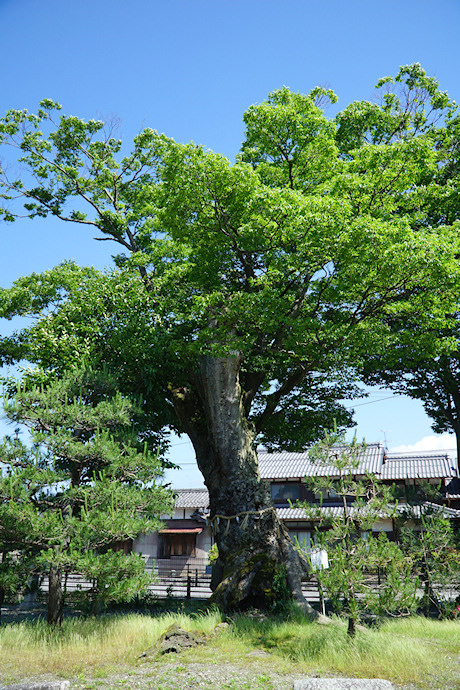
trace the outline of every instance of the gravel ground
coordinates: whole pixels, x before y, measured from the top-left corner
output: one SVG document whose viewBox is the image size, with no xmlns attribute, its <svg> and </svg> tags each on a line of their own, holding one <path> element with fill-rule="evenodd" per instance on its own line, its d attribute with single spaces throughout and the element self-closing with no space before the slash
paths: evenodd
<svg viewBox="0 0 460 690">
<path fill-rule="evenodd" d="M 194 663 L 183 664 L 179 658 L 172 662 L 162 663 L 148 662 L 128 672 L 112 673 L 103 678 L 99 677 L 95 678 L 90 677 L 69 679 L 71 690 L 110 690 L 118 688 L 147 690 L 194 690 L 200 688 L 204 690 L 293 690 L 294 681 L 308 677 L 301 674 L 280 674 L 275 667 L 266 663 L 258 664 L 252 661 L 246 666 L 218 662 L 206 666 Z M 405 686 L 402 690 L 414 690 L 413 686 Z M 31 682 L 38 679 L 23 679 Z"/>
<path fill-rule="evenodd" d="M 182 689 L 186 690 L 200 688 L 208 690 L 230 689 L 235 690 L 263 690 L 292 690 L 294 681 L 303 676 L 297 675 L 280 675 L 275 668 L 268 668 L 266 663 L 260 665 L 251 663 L 248 667 L 238 666 L 227 663 L 217 663 L 210 665 L 191 663 L 185 665 L 179 660 L 165 663 L 146 663 L 129 673 L 118 676 L 111 676 L 105 679 L 88 679 L 84 682 L 77 681 L 72 687 L 86 690 L 119 688 L 117 687 L 162 690 Z"/>
<path fill-rule="evenodd" d="M 311 677 L 304 674 L 295 673 L 278 673 L 275 665 L 271 666 L 266 663 L 260 665 L 252 663 L 245 666 L 216 662 L 212 666 L 192 663 L 185 665 L 178 660 L 164 664 L 151 663 L 133 670 L 128 673 L 112 674 L 104 678 L 71 679 L 71 690 L 111 690 L 117 688 L 151 690 L 194 690 L 198 688 L 206 690 L 293 690 L 294 681 Z M 432 690 L 460 690 L 460 677 L 457 685 L 447 685 L 434 679 L 430 685 L 423 687 Z M 396 690 L 420 690 L 420 686 L 392 684 Z"/>
<path fill-rule="evenodd" d="M 306 674 L 278 672 L 275 659 L 272 664 L 266 657 L 259 664 L 253 653 L 253 658 L 249 659 L 247 665 L 234 664 L 218 661 L 206 666 L 199 663 L 185 663 L 178 657 L 171 661 L 160 662 L 146 661 L 127 671 L 112 672 L 103 677 L 87 676 L 69 679 L 71 690 L 109 690 L 120 688 L 127 690 L 195 690 L 199 688 L 206 690 L 293 690 L 294 681 L 307 678 Z M 460 685 L 446 687 L 435 683 L 431 690 L 458 690 Z M 414 685 L 394 686 L 395 690 L 418 690 Z M 40 678 L 40 682 L 56 680 L 50 676 Z M 37 678 L 29 678 L 21 682 L 37 682 Z"/>
</svg>

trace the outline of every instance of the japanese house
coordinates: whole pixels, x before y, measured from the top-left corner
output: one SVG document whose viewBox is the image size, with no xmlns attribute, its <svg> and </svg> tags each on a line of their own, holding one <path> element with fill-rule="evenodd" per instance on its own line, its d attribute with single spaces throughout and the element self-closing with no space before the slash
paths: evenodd
<svg viewBox="0 0 460 690">
<path fill-rule="evenodd" d="M 457 475 L 456 464 L 446 453 L 426 453 L 415 455 L 388 453 L 381 443 L 368 444 L 358 457 L 356 465 L 350 470 L 356 479 L 372 474 L 384 483 L 397 486 L 399 508 L 403 509 L 421 487 L 438 489 L 438 501 L 431 506 L 437 510 L 441 505 L 447 517 L 460 525 L 460 481 Z M 144 535 L 133 543 L 133 550 L 142 553 L 147 565 L 155 561 L 159 572 L 181 571 L 185 568 L 205 570 L 208 563 L 207 556 L 213 542 L 212 531 L 207 519 L 209 502 L 207 489 L 185 489 L 177 491 L 174 515 L 165 517 L 165 527 L 158 533 Z M 313 540 L 314 522 L 306 517 L 305 510 L 294 505 L 298 500 L 321 504 L 321 511 L 339 512 L 343 509 L 334 492 L 319 497 L 310 492 L 302 479 L 306 477 L 323 476 L 335 477 L 337 472 L 333 465 L 313 462 L 308 453 L 258 451 L 260 476 L 270 483 L 273 501 L 280 517 L 286 526 L 292 538 L 297 540 L 305 549 L 309 550 Z M 391 539 L 394 531 L 394 519 L 383 516 L 373 527 L 373 531 L 386 531 Z"/>
</svg>

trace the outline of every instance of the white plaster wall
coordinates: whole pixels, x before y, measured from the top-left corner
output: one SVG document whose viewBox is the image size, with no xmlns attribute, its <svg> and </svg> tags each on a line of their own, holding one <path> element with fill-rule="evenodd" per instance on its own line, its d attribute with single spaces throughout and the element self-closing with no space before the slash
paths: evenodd
<svg viewBox="0 0 460 690">
<path fill-rule="evenodd" d="M 212 543 L 211 531 L 209 526 L 205 526 L 202 532 L 197 535 L 196 550 L 196 558 L 202 559 L 206 559 Z"/>
<path fill-rule="evenodd" d="M 138 539 L 134 540 L 133 545 L 133 550 L 135 553 L 139 553 L 143 555 L 145 559 L 147 565 L 152 565 L 152 559 L 155 560 L 157 553 L 158 534 L 156 533 L 142 534 Z"/>
<path fill-rule="evenodd" d="M 374 523 L 373 527 L 373 531 L 379 532 L 377 531 L 392 532 L 393 530 L 393 523 L 391 519 L 387 519 L 379 521 L 378 521 Z"/>
</svg>

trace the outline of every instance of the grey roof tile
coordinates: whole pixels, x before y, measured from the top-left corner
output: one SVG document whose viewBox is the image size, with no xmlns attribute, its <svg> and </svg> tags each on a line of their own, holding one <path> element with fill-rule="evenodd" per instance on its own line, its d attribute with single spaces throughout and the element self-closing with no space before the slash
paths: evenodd
<svg viewBox="0 0 460 690">
<path fill-rule="evenodd" d="M 411 479 L 426 479 L 447 478 L 456 476 L 456 470 L 452 462 L 447 455 L 434 455 L 405 456 L 387 455 L 383 464 L 381 478 L 386 480 Z"/>
<path fill-rule="evenodd" d="M 281 507 L 283 508 L 276 508 L 278 516 L 282 520 L 306 520 L 305 509 L 301 508 Z"/>
<path fill-rule="evenodd" d="M 209 505 L 209 497 L 206 489 L 188 489 L 175 491 L 177 495 L 176 508 L 207 508 Z M 283 520 L 303 520 L 307 522 L 311 521 L 306 515 L 305 508 L 295 507 L 277 507 L 278 516 Z M 442 510 L 447 517 L 456 519 L 460 519 L 460 509 L 450 508 L 427 502 L 423 505 L 433 511 Z M 330 515 L 336 517 L 343 514 L 343 506 L 326 506 L 317 506 L 321 513 Z M 400 503 L 397 507 L 398 513 L 406 512 L 410 509 L 406 504 Z M 420 514 L 420 506 L 415 506 L 411 508 L 417 518 Z M 348 506 L 352 513 L 357 510 L 352 506 Z"/>
<path fill-rule="evenodd" d="M 311 460 L 308 451 L 299 453 L 283 452 L 270 453 L 266 451 L 258 451 L 260 476 L 264 479 L 300 479 L 307 476 L 337 476 L 337 471 L 334 466 L 325 462 L 315 462 Z M 377 443 L 368 445 L 358 458 L 358 465 L 352 469 L 354 475 L 362 475 L 368 473 L 379 474 L 382 466 L 384 455 L 383 444 Z M 345 446 L 339 446 L 336 450 L 340 453 L 347 450 Z"/>
<path fill-rule="evenodd" d="M 441 511 L 448 518 L 460 519 L 460 510 L 451 508 L 428 502 L 421 505 L 410 506 L 403 504 L 396 505 L 396 512 L 401 514 L 411 512 L 416 517 L 420 517 L 423 505 L 424 513 L 430 511 L 437 512 Z M 305 509 L 301 508 L 291 507 L 289 508 L 277 508 L 278 517 L 283 520 L 303 520 L 307 522 L 315 522 L 315 516 L 307 517 Z M 313 506 L 322 515 L 327 515 L 333 517 L 340 517 L 343 513 L 343 506 Z M 390 517 L 395 507 L 390 505 L 387 512 L 382 512 L 379 518 Z M 351 515 L 358 511 L 352 506 L 348 506 Z M 366 512 L 364 506 L 359 512 Z"/>
<path fill-rule="evenodd" d="M 338 517 L 342 516 L 344 511 L 343 506 L 321 506 L 313 505 L 313 514 L 307 515 L 306 509 L 293 507 L 291 508 L 277 508 L 278 517 L 283 520 L 302 520 L 308 522 L 315 522 L 315 520 L 319 515 L 323 516 Z M 366 510 L 365 506 L 358 509 L 352 505 L 348 505 L 349 515 L 365 514 Z M 382 518 L 387 516 L 393 510 L 390 506 L 388 513 L 383 513 L 379 516 Z"/>
<path fill-rule="evenodd" d="M 448 491 L 449 498 L 457 495 L 456 489 L 460 489 L 460 480 L 455 480 L 457 473 L 453 462 L 446 454 L 429 454 L 406 456 L 391 454 L 384 456 L 384 449 L 381 443 L 367 445 L 359 460 L 358 466 L 353 469 L 353 474 L 360 475 L 369 472 L 384 480 L 424 479 L 453 478 L 455 483 L 449 486 Z M 307 452 L 298 453 L 282 452 L 270 453 L 262 450 L 258 452 L 259 458 L 259 467 L 261 478 L 268 480 L 299 480 L 308 476 L 337 476 L 337 472 L 332 465 L 312 462 Z M 176 508 L 207 508 L 209 504 L 208 490 L 204 489 L 185 489 L 177 490 Z M 280 510 L 292 510 L 286 508 Z"/>
<path fill-rule="evenodd" d="M 457 519 L 460 519 L 460 510 L 429 502 L 422 503 L 424 504 L 411 506 L 400 503 L 397 507 L 398 513 L 405 513 L 414 515 L 417 519 L 422 513 L 425 514 L 433 512 L 436 513 L 442 513 L 445 517 Z"/>
<path fill-rule="evenodd" d="M 180 489 L 175 491 L 177 496 L 175 506 L 177 508 L 207 508 L 209 505 L 209 495 L 207 489 Z"/>
</svg>

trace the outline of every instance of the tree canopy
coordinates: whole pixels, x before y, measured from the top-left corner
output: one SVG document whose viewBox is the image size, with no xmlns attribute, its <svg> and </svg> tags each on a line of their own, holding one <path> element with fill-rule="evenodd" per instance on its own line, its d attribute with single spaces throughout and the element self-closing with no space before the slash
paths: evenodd
<svg viewBox="0 0 460 690">
<path fill-rule="evenodd" d="M 245 113 L 246 137 L 236 164 L 199 146 L 178 144 L 148 128 L 137 136 L 131 154 L 121 157 L 122 142 L 102 122 L 57 115 L 61 107 L 46 99 L 36 115 L 11 110 L 0 125 L 3 141 L 16 147 L 28 173 L 17 179 L 3 173 L 4 197 L 24 196 L 24 210 L 30 217 L 52 215 L 98 229 L 101 239 L 115 240 L 129 255 L 116 258 L 120 268 L 137 267 L 151 298 L 148 306 L 132 287 L 130 309 L 147 308 L 157 319 L 145 337 L 157 339 L 158 350 L 168 351 L 163 363 L 182 371 L 185 383 L 199 356 L 240 352 L 244 358 L 240 374 L 245 392 L 245 409 L 266 441 L 291 442 L 294 425 L 300 446 L 312 439 L 301 433 L 315 413 L 324 394 L 325 411 L 349 423 L 351 418 L 329 400 L 346 397 L 346 387 L 331 388 L 335 374 L 340 377 L 369 351 L 385 351 L 390 334 L 382 316 L 404 319 L 415 312 L 418 320 L 444 316 L 436 307 L 441 280 L 444 290 L 455 287 L 455 234 L 448 230 L 457 217 L 446 209 L 455 206 L 455 176 L 446 177 L 456 164 L 446 155 L 455 151 L 458 123 L 453 104 L 417 64 L 401 69 L 393 90 L 390 78 L 379 81 L 382 103 L 354 103 L 331 121 L 315 103 L 336 97 L 318 88 L 306 96 L 282 88 Z M 44 309 L 48 297 L 53 307 L 57 291 L 53 274 L 23 283 L 22 303 L 18 309 L 18 288 L 3 299 L 3 314 L 25 311 L 24 290 L 32 290 L 30 311 Z M 15 218 L 15 204 L 5 203 L 4 218 Z M 91 293 L 101 293 L 101 285 L 86 286 Z M 330 384 L 323 388 L 321 374 L 326 374 Z M 136 280 L 125 273 L 119 283 Z M 446 207 L 445 215 L 440 213 L 440 198 Z"/>
<path fill-rule="evenodd" d="M 388 352 L 403 336 L 404 325 L 412 321 L 428 346 L 433 328 L 443 328 L 456 305 L 458 280 L 458 117 L 455 104 L 416 63 L 379 82 L 380 103 L 354 102 L 333 119 L 326 117 L 321 106 L 336 96 L 318 87 L 305 96 L 284 88 L 274 91 L 263 104 L 251 106 L 245 114 L 246 135 L 236 163 L 195 144 L 180 144 L 148 128 L 136 136 L 131 153 L 123 155 L 122 142 L 102 122 L 61 115 L 58 104 L 45 99 L 36 114 L 10 110 L 0 123 L 1 141 L 17 149 L 21 173 L 2 172 L 4 219 L 11 222 L 22 212 L 30 217 L 51 215 L 98 230 L 98 239 L 115 241 L 121 248 L 115 271 L 104 274 L 68 266 L 22 280 L 1 295 L 1 315 L 39 314 L 39 321 L 29 332 L 3 342 L 4 357 L 21 354 L 47 368 L 57 359 L 62 367 L 72 352 L 95 352 L 122 367 L 124 377 L 138 386 L 156 430 L 169 425 L 189 435 L 211 496 L 211 512 L 226 515 L 232 506 L 244 511 L 268 511 L 267 500 L 258 477 L 255 438 L 270 446 L 301 447 L 315 438 L 334 414 L 344 426 L 351 420 L 338 401 L 354 390 L 355 373 L 369 353 Z M 239 575 L 229 571 L 229 557 L 243 538 L 237 526 L 219 538 L 218 582 L 236 583 L 246 567 L 242 559 Z M 254 584 L 232 590 L 239 602 L 251 602 Z M 268 518 L 260 533 L 279 528 Z M 268 572 L 260 567 L 259 591 Z M 25 201 L 20 212 L 17 197 Z"/>
</svg>

